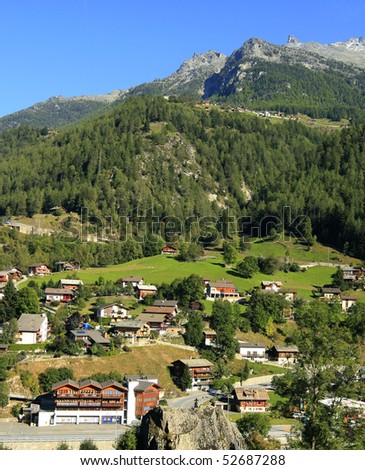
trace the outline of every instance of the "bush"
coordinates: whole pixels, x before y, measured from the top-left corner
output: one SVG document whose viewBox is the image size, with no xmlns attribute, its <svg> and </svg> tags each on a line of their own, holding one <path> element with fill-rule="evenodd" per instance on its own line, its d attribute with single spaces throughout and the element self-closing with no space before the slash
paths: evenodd
<svg viewBox="0 0 365 470">
<path fill-rule="evenodd" d="M 95 443 L 94 443 L 92 439 L 85 439 L 80 443 L 79 450 L 98 450 L 98 448 Z"/>
</svg>

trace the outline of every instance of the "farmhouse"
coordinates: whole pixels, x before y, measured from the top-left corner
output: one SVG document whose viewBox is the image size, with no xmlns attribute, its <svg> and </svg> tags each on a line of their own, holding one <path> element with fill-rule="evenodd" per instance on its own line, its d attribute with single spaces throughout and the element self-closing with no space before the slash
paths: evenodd
<svg viewBox="0 0 365 470">
<path fill-rule="evenodd" d="M 45 264 L 43 263 L 37 263 L 39 264 L 31 265 L 28 268 L 28 275 L 31 276 L 38 276 L 42 277 L 48 275 L 52 273 L 51 269 Z"/>
<path fill-rule="evenodd" d="M 133 343 L 137 342 L 141 339 L 145 339 L 150 337 L 150 331 L 151 329 L 148 323 L 142 321 L 137 318 L 136 320 L 129 319 L 118 322 L 112 324 L 112 329 L 115 334 L 123 337 L 129 339 Z"/>
<path fill-rule="evenodd" d="M 110 304 L 105 304 L 100 306 L 96 308 L 96 314 L 97 318 L 108 318 L 119 319 L 126 318 L 129 313 L 130 309 L 118 303 L 108 303 Z"/>
<path fill-rule="evenodd" d="M 74 294 L 72 290 L 61 288 L 46 288 L 45 291 L 46 301 L 49 302 L 61 302 L 66 303 L 72 301 L 74 297 Z"/>
<path fill-rule="evenodd" d="M 293 364 L 297 362 L 299 354 L 299 351 L 297 347 L 293 345 L 291 346 L 282 346 L 276 345 L 278 346 L 273 346 L 269 352 L 269 355 L 271 359 L 278 362 L 279 364 L 284 365 Z"/>
<path fill-rule="evenodd" d="M 262 289 L 266 291 L 268 291 L 279 292 L 282 288 L 283 284 L 279 281 L 262 281 L 261 284 Z"/>
<path fill-rule="evenodd" d="M 215 331 L 211 329 L 203 331 L 204 339 L 204 344 L 207 346 L 211 346 L 215 344 L 216 338 L 217 335 Z"/>
<path fill-rule="evenodd" d="M 263 362 L 267 360 L 266 355 L 266 348 L 265 344 L 261 343 L 253 343 L 241 341 L 238 341 L 239 345 L 239 352 L 243 359 L 247 359 L 252 360 L 258 362 Z"/>
<path fill-rule="evenodd" d="M 215 282 L 210 282 L 206 287 L 206 295 L 208 300 L 224 299 L 230 301 L 235 301 L 239 300 L 240 296 L 239 292 L 235 286 L 232 281 L 222 279 Z"/>
<path fill-rule="evenodd" d="M 180 378 L 183 374 L 186 367 L 189 369 L 190 374 L 192 378 L 192 386 L 191 390 L 207 390 L 211 386 L 213 378 L 213 364 L 209 361 L 205 359 L 186 359 L 182 360 L 177 360 L 172 363 L 173 369 L 172 375 L 176 378 Z"/>
<path fill-rule="evenodd" d="M 48 322 L 47 315 L 43 314 L 22 314 L 18 320 L 18 329 L 17 338 L 16 342 L 20 344 L 35 344 L 43 342 L 47 340 L 48 334 Z"/>
<path fill-rule="evenodd" d="M 321 292 L 321 298 L 325 300 L 328 300 L 339 299 L 341 294 L 341 289 L 337 288 L 327 287 L 322 287 Z"/>
<path fill-rule="evenodd" d="M 296 299 L 297 295 L 297 291 L 295 290 L 285 290 L 287 291 L 283 292 L 282 293 L 286 301 L 291 302 L 291 303 Z"/>
<path fill-rule="evenodd" d="M 178 301 L 176 300 L 167 300 L 163 299 L 165 300 L 155 300 L 153 304 L 154 307 L 173 307 L 177 315 L 178 311 Z"/>
<path fill-rule="evenodd" d="M 175 248 L 171 246 L 167 245 L 168 246 L 163 247 L 161 251 L 161 254 L 168 255 L 173 255 L 177 254 L 178 250 Z"/>
<path fill-rule="evenodd" d="M 158 331 L 161 335 L 166 333 L 165 332 L 166 328 L 168 324 L 168 320 L 169 316 L 167 314 L 163 313 L 148 313 L 146 312 L 141 314 L 137 317 L 137 321 L 138 320 L 149 325 L 150 329 L 153 330 Z"/>
<path fill-rule="evenodd" d="M 61 261 L 59 261 L 55 263 L 56 269 L 56 271 L 60 272 L 69 271 L 73 271 L 80 270 L 80 264 L 75 262 Z"/>
<path fill-rule="evenodd" d="M 5 286 L 7 284 L 9 277 L 9 276 L 7 271 L 0 271 L 0 288 Z"/>
<path fill-rule="evenodd" d="M 177 312 L 175 307 L 171 306 L 172 307 L 166 306 L 150 306 L 148 307 L 147 307 L 144 313 L 154 314 L 158 314 L 162 313 L 166 315 L 167 318 L 172 318 L 176 316 Z"/>
<path fill-rule="evenodd" d="M 124 277 L 122 279 L 117 282 L 120 282 L 121 283 L 123 288 L 126 288 L 131 285 L 133 288 L 137 288 L 139 285 L 143 285 L 144 284 L 144 280 L 142 276 L 132 276 L 134 275 L 130 276 Z"/>
<path fill-rule="evenodd" d="M 233 397 L 231 404 L 231 409 L 240 413 L 249 412 L 264 412 L 268 410 L 269 406 L 269 396 L 266 390 L 261 388 L 251 388 L 235 387 L 232 393 Z"/>
<path fill-rule="evenodd" d="M 139 300 L 141 300 L 148 295 L 154 295 L 157 291 L 157 290 L 156 286 L 152 285 L 149 285 L 141 284 L 137 286 Z"/>
<path fill-rule="evenodd" d="M 341 294 L 340 298 L 342 310 L 347 312 L 349 309 L 355 305 L 356 305 L 358 298 L 350 295 L 347 295 Z"/>
<path fill-rule="evenodd" d="M 83 281 L 82 280 L 74 279 L 62 279 L 61 278 L 60 283 L 61 288 L 77 291 L 80 287 L 84 285 Z"/>
<path fill-rule="evenodd" d="M 81 329 L 77 330 L 70 330 L 69 334 L 71 341 L 76 342 L 81 342 L 84 349 L 90 349 L 94 344 L 98 344 L 104 348 L 104 349 L 108 349 L 110 345 L 110 340 L 104 337 L 99 331 L 90 329 L 86 330 L 87 329 Z"/>
</svg>

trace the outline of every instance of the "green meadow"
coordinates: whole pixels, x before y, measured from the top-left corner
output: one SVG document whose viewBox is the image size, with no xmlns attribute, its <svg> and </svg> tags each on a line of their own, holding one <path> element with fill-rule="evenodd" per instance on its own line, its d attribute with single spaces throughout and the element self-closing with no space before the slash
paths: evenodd
<svg viewBox="0 0 365 470">
<path fill-rule="evenodd" d="M 75 275 L 89 285 L 95 284 L 100 276 L 107 280 L 115 281 L 123 277 L 132 275 L 143 276 L 146 283 L 159 285 L 164 282 L 170 283 L 177 278 L 183 278 L 193 274 L 209 278 L 213 281 L 220 279 L 232 280 L 240 292 L 245 292 L 259 286 L 263 280 L 274 280 L 281 281 L 286 289 L 294 289 L 298 291 L 298 296 L 309 299 L 313 290 L 325 284 L 331 284 L 331 276 L 335 271 L 336 267 L 320 266 L 311 267 L 306 272 L 287 272 L 278 271 L 272 276 L 256 273 L 252 279 L 245 279 L 239 276 L 233 268 L 225 266 L 221 253 L 213 253 L 202 261 L 192 262 L 181 262 L 172 257 L 161 255 L 139 259 L 123 264 L 100 268 L 91 268 L 78 271 Z M 47 277 L 36 279 L 39 284 L 46 282 L 51 278 L 55 281 L 65 277 L 67 273 L 57 273 Z M 25 287 L 29 281 L 20 285 Z"/>
</svg>

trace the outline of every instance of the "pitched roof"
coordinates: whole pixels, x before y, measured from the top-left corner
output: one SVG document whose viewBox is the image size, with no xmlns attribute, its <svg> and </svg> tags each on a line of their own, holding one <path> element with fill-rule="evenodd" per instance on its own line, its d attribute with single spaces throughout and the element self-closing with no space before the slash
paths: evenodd
<svg viewBox="0 0 365 470">
<path fill-rule="evenodd" d="M 139 282 L 143 281 L 143 277 L 141 276 L 135 276 L 134 275 L 125 277 L 121 278 L 122 282 Z"/>
<path fill-rule="evenodd" d="M 337 288 L 326 287 L 322 287 L 322 292 L 325 293 L 341 294 L 341 289 Z"/>
<path fill-rule="evenodd" d="M 267 391 L 265 389 L 261 388 L 250 388 L 236 387 L 238 388 L 234 388 L 234 392 L 238 400 L 245 401 L 258 400 L 262 401 L 269 400 L 269 396 Z"/>
<path fill-rule="evenodd" d="M 143 326 L 147 323 L 137 318 L 138 319 L 129 319 L 123 320 L 119 322 L 113 323 L 113 326 L 119 329 L 139 329 L 143 327 Z"/>
<path fill-rule="evenodd" d="M 136 287 L 140 290 L 150 290 L 157 291 L 157 287 L 153 285 L 139 285 Z"/>
<path fill-rule="evenodd" d="M 341 300 L 348 300 L 357 301 L 358 299 L 359 298 L 349 295 L 341 295 Z"/>
<path fill-rule="evenodd" d="M 263 343 L 255 343 L 242 341 L 238 341 L 240 347 L 242 348 L 246 347 L 247 348 L 265 348 L 266 350 L 266 345 Z"/>
<path fill-rule="evenodd" d="M 146 390 L 151 387 L 151 386 L 156 388 L 156 387 L 161 389 L 163 387 L 153 382 L 147 381 L 139 381 L 138 385 L 133 389 L 136 391 L 140 391 L 142 392 Z"/>
<path fill-rule="evenodd" d="M 212 367 L 213 365 L 211 362 L 206 359 L 196 358 L 192 358 L 194 359 L 180 359 L 176 361 L 174 361 L 174 363 L 178 362 L 182 362 L 184 364 L 189 367 Z"/>
<path fill-rule="evenodd" d="M 107 388 L 111 386 L 119 388 L 124 390 L 127 391 L 127 388 L 122 384 L 121 383 L 111 379 L 100 383 L 103 389 Z"/>
<path fill-rule="evenodd" d="M 169 314 L 173 314 L 175 310 L 176 309 L 172 306 L 149 306 L 144 313 L 150 313 L 154 314 L 155 313 L 159 314 L 160 313 Z"/>
<path fill-rule="evenodd" d="M 125 378 L 128 381 L 145 381 L 158 380 L 157 376 L 151 375 L 145 375 L 141 374 L 143 375 L 126 375 Z"/>
<path fill-rule="evenodd" d="M 151 323 L 149 322 L 156 323 L 162 323 L 166 321 L 167 319 L 167 314 L 163 313 L 146 313 L 148 312 L 140 314 L 137 318 L 137 320 L 141 321 L 144 323 Z"/>
<path fill-rule="evenodd" d="M 79 387 L 79 382 L 73 380 L 68 378 L 68 379 L 63 380 L 52 385 L 52 390 L 54 390 L 66 385 L 70 385 L 78 389 Z"/>
<path fill-rule="evenodd" d="M 73 295 L 73 293 L 69 290 L 71 289 L 57 288 L 46 288 L 45 290 L 45 294 L 48 295 Z"/>
<path fill-rule="evenodd" d="M 298 353 L 299 351 L 299 349 L 294 345 L 286 346 L 288 345 L 275 345 L 274 348 L 277 352 L 289 352 Z"/>
<path fill-rule="evenodd" d="M 231 287 L 235 288 L 235 286 L 232 281 L 223 279 L 220 279 L 215 282 L 210 283 L 210 286 L 213 287 Z"/>
<path fill-rule="evenodd" d="M 82 280 L 74 279 L 61 279 L 60 281 L 61 285 L 84 285 L 83 281 Z"/>
<path fill-rule="evenodd" d="M 72 334 L 76 337 L 74 338 L 81 337 L 86 337 L 91 339 L 94 343 L 105 344 L 109 344 L 110 342 L 109 338 L 104 338 L 99 331 L 95 330 L 83 330 L 79 329 L 77 330 L 71 330 L 71 334 Z"/>
<path fill-rule="evenodd" d="M 46 318 L 44 314 L 23 314 L 19 317 L 18 322 L 18 329 L 21 333 L 21 331 L 36 332 L 39 330 Z"/>
<path fill-rule="evenodd" d="M 153 304 L 153 306 L 157 306 L 159 307 L 163 306 L 168 307 L 177 307 L 178 303 L 178 301 L 176 300 L 155 300 Z"/>
</svg>

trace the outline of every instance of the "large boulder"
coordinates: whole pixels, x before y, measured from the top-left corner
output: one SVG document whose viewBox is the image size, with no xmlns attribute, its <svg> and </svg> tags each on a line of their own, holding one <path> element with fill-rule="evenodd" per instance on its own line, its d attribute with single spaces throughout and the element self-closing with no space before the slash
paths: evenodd
<svg viewBox="0 0 365 470">
<path fill-rule="evenodd" d="M 143 417 L 141 425 L 141 448 L 148 450 L 237 450 L 246 449 L 245 442 L 236 425 L 227 419 L 222 410 L 212 406 L 208 406 L 197 409 L 181 409 L 166 407 L 160 407 L 150 411 Z"/>
</svg>

